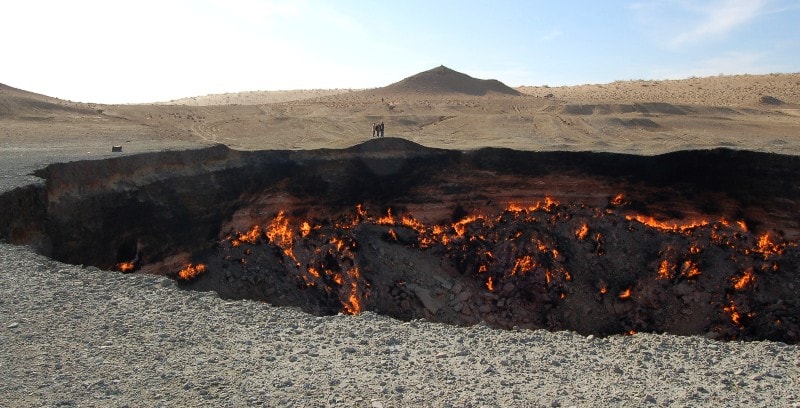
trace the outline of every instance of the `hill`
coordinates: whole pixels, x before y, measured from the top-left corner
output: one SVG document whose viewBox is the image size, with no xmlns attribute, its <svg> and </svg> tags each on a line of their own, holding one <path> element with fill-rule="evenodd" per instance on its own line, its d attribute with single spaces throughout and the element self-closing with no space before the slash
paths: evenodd
<svg viewBox="0 0 800 408">
<path fill-rule="evenodd" d="M 497 80 L 491 79 L 487 80 L 477 79 L 446 67 L 444 65 L 419 73 L 382 88 L 377 88 L 374 92 L 390 94 L 439 94 L 443 95 L 460 94 L 475 96 L 483 96 L 493 94 L 511 95 L 516 96 L 521 95 L 521 93 Z"/>
</svg>

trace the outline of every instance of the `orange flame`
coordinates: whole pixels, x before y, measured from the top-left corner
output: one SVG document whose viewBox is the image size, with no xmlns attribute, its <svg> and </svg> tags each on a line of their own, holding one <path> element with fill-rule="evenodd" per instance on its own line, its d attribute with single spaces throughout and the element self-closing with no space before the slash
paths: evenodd
<svg viewBox="0 0 800 408">
<path fill-rule="evenodd" d="M 746 221 L 740 220 L 738 221 L 736 221 L 736 222 L 743 232 L 747 232 L 748 230 L 747 226 L 745 222 Z"/>
<path fill-rule="evenodd" d="M 694 221 L 690 221 L 684 224 L 671 223 L 673 224 L 657 220 L 652 217 L 639 214 L 634 215 L 629 215 L 625 218 L 630 221 L 634 220 L 652 228 L 670 232 L 686 232 L 695 228 L 705 226 L 709 224 L 708 220 Z"/>
<path fill-rule="evenodd" d="M 476 215 L 470 215 L 457 222 L 453 224 L 453 228 L 456 233 L 458 237 L 463 237 L 466 231 L 466 225 L 471 223 L 479 219 L 482 219 L 483 217 Z"/>
<path fill-rule="evenodd" d="M 486 286 L 489 291 L 494 292 L 494 284 L 493 277 L 489 276 L 486 282 Z"/>
<path fill-rule="evenodd" d="M 610 202 L 611 204 L 617 206 L 621 205 L 624 201 L 624 196 L 622 193 L 618 193 Z"/>
<path fill-rule="evenodd" d="M 536 264 L 529 255 L 525 255 L 524 257 L 517 259 L 513 268 L 510 275 L 513 276 L 518 273 L 521 275 L 526 273 L 534 268 Z"/>
<path fill-rule="evenodd" d="M 728 306 L 723 307 L 723 311 L 728 314 L 731 318 L 732 322 L 737 326 L 742 327 L 741 320 L 742 315 L 740 314 L 732 300 Z"/>
<path fill-rule="evenodd" d="M 301 233 L 301 237 L 307 237 L 310 233 L 312 229 L 311 225 L 306 221 L 304 221 L 301 226 L 300 229 Z"/>
<path fill-rule="evenodd" d="M 589 230 L 588 226 L 587 224 L 583 224 L 579 230 L 577 230 L 575 234 L 578 239 L 581 240 L 585 239 L 588 234 Z"/>
<path fill-rule="evenodd" d="M 632 290 L 631 288 L 628 288 L 622 292 L 618 295 L 618 298 L 622 300 L 626 300 L 631 298 Z"/>
<path fill-rule="evenodd" d="M 665 259 L 661 263 L 659 267 L 657 279 L 661 280 L 666 279 L 672 279 L 675 267 L 674 265 L 670 265 L 669 261 Z"/>
<path fill-rule="evenodd" d="M 381 225 L 394 225 L 395 221 L 391 213 L 391 209 L 387 209 L 387 215 L 379 218 L 376 220 L 376 224 Z"/>
<path fill-rule="evenodd" d="M 190 263 L 184 268 L 178 272 L 178 278 L 185 281 L 189 281 L 196 278 L 207 271 L 207 266 L 203 264 L 197 264 L 195 265 Z"/>
<path fill-rule="evenodd" d="M 687 260 L 683 264 L 681 270 L 681 276 L 688 278 L 695 278 L 701 275 L 701 273 L 699 269 L 695 263 Z"/>
<path fill-rule="evenodd" d="M 741 291 L 745 289 L 749 285 L 755 283 L 756 278 L 754 274 L 752 268 L 748 268 L 741 277 L 737 278 L 733 278 L 734 286 L 735 290 Z"/>
<path fill-rule="evenodd" d="M 122 262 L 115 265 L 115 268 L 119 270 L 120 272 L 124 273 L 128 273 L 134 271 L 135 267 L 134 263 L 132 262 Z"/>
<path fill-rule="evenodd" d="M 344 311 L 346 314 L 355 315 L 359 314 L 362 310 L 361 302 L 358 296 L 358 281 L 360 274 L 357 267 L 354 267 L 347 272 L 348 279 L 350 280 L 350 292 L 347 300 L 343 304 Z"/>
<path fill-rule="evenodd" d="M 283 250 L 284 254 L 294 260 L 296 260 L 293 253 L 293 233 L 289 225 L 289 221 L 282 210 L 281 210 L 267 227 L 267 231 L 265 233 L 269 240 Z"/>
<path fill-rule="evenodd" d="M 237 238 L 232 240 L 231 242 L 234 247 L 238 247 L 245 242 L 252 244 L 256 244 L 258 239 L 261 234 L 260 226 L 254 225 L 251 229 L 243 233 L 239 231 Z"/>
</svg>

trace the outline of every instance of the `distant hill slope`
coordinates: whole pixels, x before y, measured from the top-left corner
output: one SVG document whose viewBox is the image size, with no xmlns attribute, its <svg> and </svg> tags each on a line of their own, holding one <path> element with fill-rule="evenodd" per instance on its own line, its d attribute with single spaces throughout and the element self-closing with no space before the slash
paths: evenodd
<svg viewBox="0 0 800 408">
<path fill-rule="evenodd" d="M 91 106 L 82 103 L 67 101 L 11 87 L 0 83 L 0 118 L 8 118 L 21 117 L 30 118 L 58 116 L 60 114 L 94 115 L 96 111 Z"/>
<path fill-rule="evenodd" d="M 446 67 L 444 65 L 422 72 L 387 86 L 371 91 L 392 94 L 406 94 L 410 93 L 417 94 L 462 94 L 474 96 L 482 96 L 492 94 L 521 95 L 521 93 L 497 80 L 492 79 L 488 80 L 477 79 Z"/>
<path fill-rule="evenodd" d="M 574 103 L 631 103 L 652 102 L 714 106 L 741 106 L 791 108 L 800 103 L 800 73 L 787 73 L 783 74 L 743 75 L 725 75 L 709 77 L 697 77 L 673 80 L 643 80 L 617 81 L 606 84 L 588 84 L 584 85 L 551 87 L 547 86 L 523 86 L 516 88 L 522 93 L 538 97 L 549 97 Z"/>
<path fill-rule="evenodd" d="M 309 90 L 288 90 L 266 91 L 253 91 L 233 93 L 213 94 L 191 97 L 182 98 L 165 102 L 157 102 L 156 105 L 176 105 L 199 106 L 234 105 L 260 105 L 305 100 L 353 92 L 351 89 L 313 89 Z"/>
</svg>

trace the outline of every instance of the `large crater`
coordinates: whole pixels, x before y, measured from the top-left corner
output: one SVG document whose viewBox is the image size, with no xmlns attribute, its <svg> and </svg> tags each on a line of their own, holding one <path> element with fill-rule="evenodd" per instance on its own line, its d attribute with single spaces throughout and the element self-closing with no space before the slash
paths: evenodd
<svg viewBox="0 0 800 408">
<path fill-rule="evenodd" d="M 195 151 L 154 153 L 51 165 L 36 174 L 46 181 L 0 195 L 0 239 L 28 245 L 60 261 L 118 271 L 163 274 L 175 277 L 188 289 L 217 291 L 222 297 L 259 299 L 278 305 L 293 305 L 314 314 L 357 313 L 368 310 L 402 319 L 421 318 L 455 324 L 485 323 L 500 328 L 544 328 L 602 335 L 646 331 L 749 340 L 765 339 L 796 343 L 800 337 L 800 267 L 798 203 L 800 196 L 800 157 L 729 150 L 691 151 L 648 157 L 603 153 L 535 152 L 489 149 L 464 152 L 426 148 L 400 139 L 385 138 L 341 150 L 239 152 L 221 146 Z"/>
</svg>

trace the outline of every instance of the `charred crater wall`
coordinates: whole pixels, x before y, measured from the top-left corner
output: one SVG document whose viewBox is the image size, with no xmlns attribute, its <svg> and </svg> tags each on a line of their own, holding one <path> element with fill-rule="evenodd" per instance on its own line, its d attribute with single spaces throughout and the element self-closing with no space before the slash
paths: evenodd
<svg viewBox="0 0 800 408">
<path fill-rule="evenodd" d="M 774 339 L 796 343 L 798 338 L 797 305 L 798 264 L 800 161 L 798 157 L 722 149 L 671 153 L 652 157 L 586 152 L 527 152 L 489 148 L 466 152 L 426 148 L 400 139 L 386 138 L 339 150 L 239 152 L 220 146 L 195 151 L 155 153 L 50 165 L 36 173 L 46 182 L 0 194 L 0 239 L 31 246 L 60 261 L 112 269 L 121 262 L 135 261 L 139 271 L 174 275 L 187 261 L 208 264 L 210 272 L 186 285 L 194 288 L 216 290 L 225 296 L 257 298 L 280 304 L 298 304 L 313 313 L 333 313 L 357 306 L 402 318 L 424 317 L 456 324 L 471 324 L 483 320 L 499 327 L 542 327 L 608 334 L 632 331 L 669 331 L 681 334 L 716 333 L 720 338 Z M 231 239 L 254 225 L 274 224 L 279 214 L 298 228 L 288 244 L 266 235 L 235 249 Z M 749 271 L 759 278 L 747 291 L 731 290 L 731 281 Z M 452 229 L 452 237 L 428 244 L 436 225 Z M 365 212 L 343 233 L 337 223 L 352 216 L 356 210 Z M 758 252 L 758 237 L 767 237 L 773 251 Z M 313 232 L 301 237 L 300 221 L 307 220 Z M 519 273 L 519 260 L 532 262 L 527 274 Z M 424 227 L 400 223 L 404 214 Z M 588 225 L 588 238 L 577 238 L 583 225 Z M 654 275 L 666 264 L 668 279 Z M 381 216 L 394 214 L 393 222 L 378 222 Z M 316 268 L 323 270 L 321 278 L 308 274 Z M 727 224 L 739 221 L 741 231 Z M 633 299 L 621 295 L 633 289 Z M 643 222 L 661 222 L 653 228 Z M 656 318 L 663 313 L 677 317 Z M 354 269 L 359 276 L 346 277 Z"/>
</svg>

